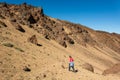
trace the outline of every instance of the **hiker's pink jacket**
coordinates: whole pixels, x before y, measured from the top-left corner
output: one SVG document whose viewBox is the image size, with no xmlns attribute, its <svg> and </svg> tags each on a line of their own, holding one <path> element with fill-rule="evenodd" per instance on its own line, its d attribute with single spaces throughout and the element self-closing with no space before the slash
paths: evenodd
<svg viewBox="0 0 120 80">
<path fill-rule="evenodd" d="M 69 62 L 73 62 L 74 61 L 73 58 L 70 58 Z"/>
</svg>

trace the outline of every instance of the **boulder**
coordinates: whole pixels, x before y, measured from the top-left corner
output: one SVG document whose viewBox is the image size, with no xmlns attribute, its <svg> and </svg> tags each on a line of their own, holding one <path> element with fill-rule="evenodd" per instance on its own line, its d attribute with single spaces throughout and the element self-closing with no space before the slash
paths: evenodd
<svg viewBox="0 0 120 80">
<path fill-rule="evenodd" d="M 18 25 L 15 26 L 17 30 L 21 32 L 25 32 L 25 31 L 22 27 L 22 26 L 18 24 Z"/>
<path fill-rule="evenodd" d="M 7 27 L 7 26 L 4 22 L 0 21 L 0 28 Z"/>
<path fill-rule="evenodd" d="M 31 24 L 37 23 L 36 22 L 36 21 L 32 15 L 30 15 L 28 19 L 28 20 L 30 23 Z"/>
<path fill-rule="evenodd" d="M 61 41 L 59 44 L 66 48 L 67 48 L 67 45 L 65 41 Z"/>
<path fill-rule="evenodd" d="M 89 71 L 94 72 L 94 69 L 92 65 L 88 63 L 86 63 L 82 65 L 82 69 L 83 68 Z"/>
<path fill-rule="evenodd" d="M 114 65 L 110 68 L 103 71 L 105 72 L 101 73 L 104 75 L 111 74 L 116 74 L 120 72 L 120 63 Z"/>
<path fill-rule="evenodd" d="M 26 72 L 30 72 L 32 70 L 26 66 L 22 69 Z"/>
<path fill-rule="evenodd" d="M 36 35 L 32 35 L 29 39 L 28 37 L 28 41 L 36 45 L 38 45 L 38 41 L 37 40 Z"/>
</svg>

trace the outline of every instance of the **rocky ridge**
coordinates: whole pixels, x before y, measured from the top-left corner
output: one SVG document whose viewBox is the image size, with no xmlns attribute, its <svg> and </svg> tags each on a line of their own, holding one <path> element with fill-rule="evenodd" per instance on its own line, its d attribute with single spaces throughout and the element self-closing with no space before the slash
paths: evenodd
<svg viewBox="0 0 120 80">
<path fill-rule="evenodd" d="M 67 47 L 67 44 L 80 44 L 85 46 L 87 44 L 94 46 L 96 45 L 102 47 L 102 46 L 106 46 L 110 48 L 119 53 L 120 51 L 120 35 L 115 33 L 108 33 L 100 31 L 95 31 L 91 29 L 85 27 L 85 26 L 78 24 L 71 23 L 69 22 L 56 19 L 51 18 L 45 15 L 42 8 L 34 7 L 25 3 L 24 3 L 20 5 L 15 5 L 5 4 L 5 3 L 0 5 L 1 6 L 0 11 L 1 16 L 5 18 L 5 17 L 9 18 L 9 19 L 11 22 L 17 29 L 23 31 L 21 32 L 25 32 L 25 30 L 23 30 L 21 24 L 24 25 L 26 25 L 35 30 L 39 33 L 46 37 L 45 38 L 50 40 L 50 39 L 54 40 L 60 44 L 65 47 Z M 115 47 L 112 47 L 113 46 Z"/>
</svg>

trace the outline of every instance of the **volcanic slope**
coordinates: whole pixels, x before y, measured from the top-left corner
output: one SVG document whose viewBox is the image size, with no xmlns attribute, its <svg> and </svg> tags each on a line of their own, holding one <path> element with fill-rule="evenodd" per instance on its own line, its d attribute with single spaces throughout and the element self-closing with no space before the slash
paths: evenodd
<svg viewBox="0 0 120 80">
<path fill-rule="evenodd" d="M 106 70 L 115 70 L 113 66 L 120 63 L 120 35 L 116 33 L 110 33 L 102 31 L 96 31 L 85 26 L 78 24 L 76 24 L 61 20 L 52 18 L 44 14 L 42 8 L 33 7 L 33 6 L 25 4 L 26 3 L 19 5 L 12 5 L 4 3 L 1 3 L 0 6 L 0 70 L 0 76 L 1 80 L 74 80 L 72 79 L 79 80 L 120 80 L 119 73 L 119 68 L 116 69 L 118 69 L 116 73 L 106 72 Z M 70 55 L 74 58 L 75 62 L 75 68 L 79 71 L 76 73 L 70 72 L 68 71 L 69 55 Z M 94 70 L 93 72 L 89 71 L 83 67 L 84 64 L 90 64 Z"/>
</svg>

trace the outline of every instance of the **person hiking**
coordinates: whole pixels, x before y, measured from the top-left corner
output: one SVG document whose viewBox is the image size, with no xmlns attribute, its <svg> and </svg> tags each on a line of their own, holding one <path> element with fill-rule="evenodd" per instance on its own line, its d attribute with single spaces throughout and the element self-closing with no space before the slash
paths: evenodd
<svg viewBox="0 0 120 80">
<path fill-rule="evenodd" d="M 69 57 L 69 70 L 70 72 L 72 67 L 74 73 L 75 70 L 74 67 L 74 60 L 70 55 Z"/>
</svg>

